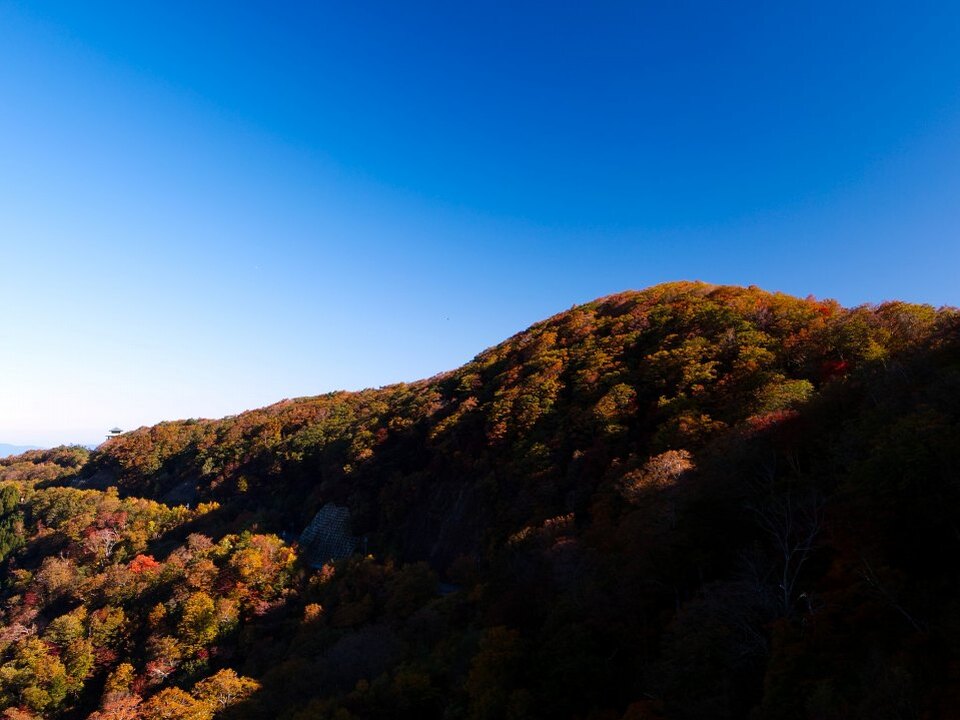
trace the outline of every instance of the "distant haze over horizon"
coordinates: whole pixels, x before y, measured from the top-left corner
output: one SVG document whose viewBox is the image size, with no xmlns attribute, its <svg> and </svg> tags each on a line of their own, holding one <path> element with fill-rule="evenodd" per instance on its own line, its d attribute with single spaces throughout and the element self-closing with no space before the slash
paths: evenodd
<svg viewBox="0 0 960 720">
<path fill-rule="evenodd" d="M 34 445 L 15 445 L 3 443 L 0 443 L 0 459 L 12 455 L 16 455 L 30 450 L 39 449 L 39 447 Z"/>
<path fill-rule="evenodd" d="M 113 426 L 130 429 L 164 420 L 230 415 L 288 398 L 416 380 L 456 368 L 486 348 L 571 305 L 672 280 L 698 279 L 836 299 L 846 306 L 896 299 L 940 305 L 960 305 L 960 203 L 960 4 L 814 3 L 801 6 L 670 4 L 553 5 L 494 3 L 479 8 L 417 2 L 369 8 L 361 4 L 232 5 L 75 3 L 0 3 L 0 90 L 5 102 L 0 118 L 0 245 L 5 271 L 0 300 L 10 310 L 0 351 L 0 439 L 14 444 L 100 443 Z"/>
</svg>

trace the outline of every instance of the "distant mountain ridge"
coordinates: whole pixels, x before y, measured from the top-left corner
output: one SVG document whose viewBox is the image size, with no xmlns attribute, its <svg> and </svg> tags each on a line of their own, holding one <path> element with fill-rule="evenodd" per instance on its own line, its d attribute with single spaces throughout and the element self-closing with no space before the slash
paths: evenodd
<svg viewBox="0 0 960 720">
<path fill-rule="evenodd" d="M 32 450 L 42 449 L 39 446 L 17 445 L 0 443 L 0 458 L 16 455 Z"/>
</svg>

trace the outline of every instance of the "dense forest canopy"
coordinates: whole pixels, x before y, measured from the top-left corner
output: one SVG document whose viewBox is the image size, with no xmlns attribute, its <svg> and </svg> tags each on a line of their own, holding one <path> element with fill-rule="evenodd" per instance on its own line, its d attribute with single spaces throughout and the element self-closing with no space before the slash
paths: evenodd
<svg viewBox="0 0 960 720">
<path fill-rule="evenodd" d="M 561 313 L 482 353 L 459 370 L 410 384 L 291 400 L 223 419 L 168 422 L 122 434 L 91 452 L 77 446 L 30 452 L 0 461 L 0 705 L 8 718 L 532 718 L 931 718 L 952 716 L 960 697 L 960 312 L 898 302 L 853 308 L 746 288 L 674 283 L 608 297 Z M 308 559 L 297 541 L 319 509 L 347 508 L 357 552 L 325 564 Z"/>
</svg>

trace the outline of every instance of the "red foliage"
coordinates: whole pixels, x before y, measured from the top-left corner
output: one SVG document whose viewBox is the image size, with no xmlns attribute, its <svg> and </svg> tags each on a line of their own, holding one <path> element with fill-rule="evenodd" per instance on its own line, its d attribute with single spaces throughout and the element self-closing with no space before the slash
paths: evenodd
<svg viewBox="0 0 960 720">
<path fill-rule="evenodd" d="M 148 661 L 145 667 L 145 675 L 148 682 L 152 684 L 158 684 L 164 681 L 176 670 L 177 664 L 164 659 Z"/>
<path fill-rule="evenodd" d="M 127 568 L 135 574 L 141 574 L 155 571 L 161 567 L 161 563 L 155 560 L 152 556 L 140 554 L 131 560 Z"/>
<path fill-rule="evenodd" d="M 746 421 L 751 432 L 761 432 L 769 430 L 786 422 L 797 418 L 799 414 L 796 410 L 788 409 L 782 409 L 748 417 Z"/>
<path fill-rule="evenodd" d="M 109 667 L 113 665 L 117 660 L 119 656 L 116 650 L 106 647 L 96 647 L 93 652 L 94 654 L 94 660 L 97 665 Z"/>
<path fill-rule="evenodd" d="M 849 363 L 844 360 L 828 360 L 823 362 L 820 369 L 821 377 L 825 380 L 845 374 L 849 369 Z"/>
<path fill-rule="evenodd" d="M 136 720 L 142 717 L 139 707 L 142 700 L 138 695 L 123 695 L 118 697 L 108 699 L 103 704 L 100 710 L 88 716 L 90 720 Z"/>
<path fill-rule="evenodd" d="M 108 528 L 117 530 L 125 528 L 129 518 L 129 514 L 125 511 L 119 510 L 114 512 L 102 513 L 97 517 L 97 525 L 102 528 Z"/>
</svg>

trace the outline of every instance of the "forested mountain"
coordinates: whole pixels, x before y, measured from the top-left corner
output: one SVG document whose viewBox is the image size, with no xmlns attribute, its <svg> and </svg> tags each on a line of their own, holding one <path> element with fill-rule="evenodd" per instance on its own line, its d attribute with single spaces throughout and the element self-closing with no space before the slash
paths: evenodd
<svg viewBox="0 0 960 720">
<path fill-rule="evenodd" d="M 126 433 L 96 449 L 61 448 L 0 460 L 0 703 L 9 718 L 549 718 L 617 719 L 663 718 L 937 718 L 957 715 L 960 693 L 960 313 L 898 302 L 854 308 L 747 288 L 675 283 L 605 298 L 561 313 L 484 352 L 458 370 L 415 383 L 291 400 L 224 419 L 170 422 Z M 322 507 L 348 516 L 353 555 L 323 564 L 298 539 Z"/>
</svg>

